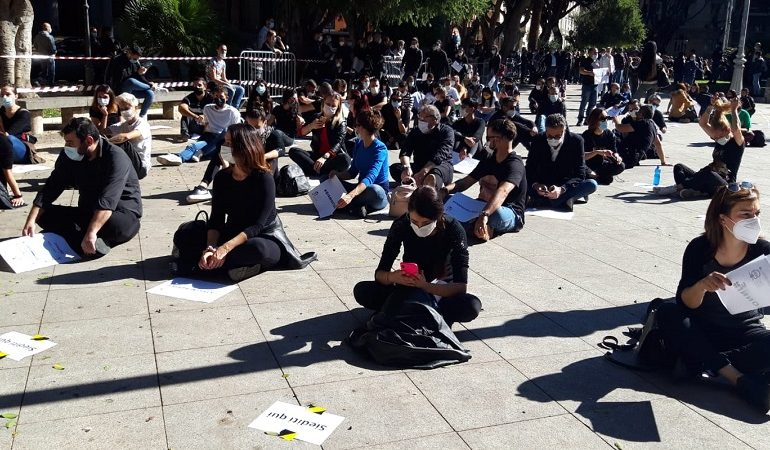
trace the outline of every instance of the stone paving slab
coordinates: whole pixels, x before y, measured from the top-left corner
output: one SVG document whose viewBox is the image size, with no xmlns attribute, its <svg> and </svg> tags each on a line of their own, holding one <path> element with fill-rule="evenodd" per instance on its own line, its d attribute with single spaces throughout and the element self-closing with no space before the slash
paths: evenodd
<svg viewBox="0 0 770 450">
<path fill-rule="evenodd" d="M 288 234 L 301 251 L 317 251 L 319 260 L 303 271 L 272 271 L 240 283 L 239 289 L 212 303 L 204 304 L 144 293 L 167 279 L 172 235 L 179 225 L 210 204 L 184 205 L 184 197 L 198 182 L 206 164 L 154 167 L 142 184 L 145 214 L 139 236 L 98 260 L 16 274 L 0 271 L 0 332 L 45 333 L 59 345 L 23 362 L 0 360 L 0 412 L 19 413 L 17 429 L 0 427 L 0 448 L 139 448 L 143 449 L 312 448 L 308 443 L 283 441 L 246 426 L 275 400 L 304 405 L 318 404 L 347 419 L 324 444 L 324 448 L 422 449 L 563 448 L 768 448 L 769 417 L 755 414 L 729 390 L 712 386 L 675 384 L 663 375 L 630 372 L 606 363 L 596 345 L 605 334 L 617 335 L 637 322 L 646 301 L 675 293 L 684 246 L 701 231 L 707 202 L 655 197 L 635 183 L 650 183 L 656 160 L 621 174 L 611 186 L 602 186 L 586 205 L 579 205 L 571 222 L 527 216 L 525 229 L 470 248 L 469 290 L 483 299 L 483 310 L 477 321 L 453 327 L 473 356 L 468 363 L 430 371 L 396 370 L 379 366 L 346 346 L 343 338 L 370 315 L 351 297 L 354 283 L 372 278 L 391 221 L 382 212 L 362 221 L 341 217 L 318 221 L 308 196 L 276 200 Z M 699 168 L 711 161 L 711 145 L 696 124 L 672 124 L 663 141 L 670 160 Z M 739 177 L 769 187 L 767 148 L 747 148 Z M 0 212 L 0 238 L 18 236 L 29 208 Z M 181 150 L 173 129 L 156 131 L 155 155 Z M 34 172 L 18 176 L 21 189 L 30 200 L 48 173 Z M 43 135 L 38 148 L 50 153 L 49 166 L 63 143 L 56 132 Z M 758 105 L 754 126 L 770 132 L 770 106 Z M 574 123 L 578 89 L 569 88 L 568 121 Z M 65 191 L 59 203 L 74 204 L 78 195 Z M 662 167 L 663 184 L 673 181 L 670 167 Z M 296 144 L 307 149 L 307 139 Z"/>
</svg>

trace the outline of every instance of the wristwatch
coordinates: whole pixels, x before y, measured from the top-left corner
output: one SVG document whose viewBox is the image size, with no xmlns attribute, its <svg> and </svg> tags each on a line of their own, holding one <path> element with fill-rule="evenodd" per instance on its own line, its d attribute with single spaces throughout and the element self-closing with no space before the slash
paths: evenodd
<svg viewBox="0 0 770 450">
<path fill-rule="evenodd" d="M 490 215 L 489 213 L 485 211 L 481 211 L 480 216 L 481 217 L 489 217 Z"/>
</svg>

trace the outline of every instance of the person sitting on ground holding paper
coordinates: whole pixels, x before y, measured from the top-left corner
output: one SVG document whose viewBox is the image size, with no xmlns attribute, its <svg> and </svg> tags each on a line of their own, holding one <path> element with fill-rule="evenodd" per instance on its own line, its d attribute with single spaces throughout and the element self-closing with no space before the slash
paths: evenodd
<svg viewBox="0 0 770 450">
<path fill-rule="evenodd" d="M 440 196 L 433 187 L 423 186 L 416 189 L 409 199 L 408 213 L 394 221 L 389 231 L 375 275 L 375 281 L 363 281 L 356 284 L 353 291 L 355 300 L 364 308 L 387 313 L 396 313 L 405 301 L 423 302 L 435 308 L 450 326 L 456 322 L 469 322 L 476 318 L 481 310 L 481 301 L 475 296 L 467 293 L 467 279 L 469 260 L 466 235 L 461 224 L 451 217 L 444 215 L 444 206 Z M 401 251 L 402 243 L 404 250 L 400 270 L 392 271 L 392 266 Z"/>
<path fill-rule="evenodd" d="M 582 134 L 584 145 L 586 164 L 589 170 L 587 176 L 597 181 L 601 185 L 608 185 L 612 183 L 613 177 L 623 172 L 625 167 L 621 157 L 617 152 L 616 140 L 612 131 L 608 130 L 607 123 L 609 119 L 604 108 L 598 107 L 591 112 L 587 120 L 588 128 Z"/>
<path fill-rule="evenodd" d="M 587 170 L 584 158 L 584 142 L 580 135 L 567 131 L 566 119 L 557 113 L 546 118 L 546 132 L 533 138 L 532 147 L 526 162 L 526 178 L 529 184 L 529 200 L 533 207 L 564 208 L 571 212 L 575 199 L 586 198 L 597 190 L 597 181 L 586 178 Z"/>
<path fill-rule="evenodd" d="M 691 241 L 684 252 L 681 277 L 676 294 L 677 307 L 660 309 L 658 319 L 662 328 L 665 347 L 680 357 L 692 379 L 698 379 L 704 371 L 725 378 L 747 402 L 764 414 L 770 409 L 770 377 L 770 333 L 762 322 L 763 313 L 756 309 L 731 315 L 728 309 L 735 304 L 723 304 L 717 294 L 736 289 L 735 283 L 731 282 L 729 273 L 762 256 L 770 254 L 770 242 L 761 238 L 759 190 L 750 183 L 745 181 L 720 187 L 709 205 L 705 220 L 705 233 Z M 770 292 L 764 291 L 761 295 L 768 296 Z"/>
<path fill-rule="evenodd" d="M 513 146 L 516 136 L 516 128 L 512 121 L 506 120 L 496 120 L 490 124 L 486 131 L 490 149 L 494 151 L 493 157 L 482 160 L 474 170 L 466 177 L 445 187 L 442 191 L 444 196 L 458 192 L 463 192 L 479 181 L 480 187 L 478 199 L 487 203 L 476 220 L 464 224 L 465 229 L 481 240 L 486 241 L 497 235 L 512 231 L 518 231 L 524 226 L 524 213 L 527 191 L 525 168 L 521 158 L 516 153 Z"/>
<path fill-rule="evenodd" d="M 355 217 L 364 218 L 368 213 L 384 209 L 388 204 L 389 181 L 388 176 L 388 150 L 384 143 L 375 137 L 378 130 L 382 127 L 383 119 L 379 110 L 362 111 L 357 114 L 355 131 L 360 138 L 356 140 L 354 155 L 351 166 L 347 171 L 340 173 L 332 171 L 329 176 L 335 176 L 342 180 L 358 179 L 358 183 L 342 183 L 348 193 L 337 202 L 337 210 L 346 210 Z"/>
<path fill-rule="evenodd" d="M 226 274 L 233 282 L 239 282 L 282 264 L 291 269 L 303 268 L 315 259 L 315 253 L 300 256 L 286 236 L 276 211 L 275 202 L 275 184 L 270 165 L 266 162 L 262 142 L 256 129 L 248 124 L 238 124 L 228 127 L 219 157 L 229 166 L 215 175 L 210 219 L 205 228 L 196 226 L 182 228 L 174 235 L 174 242 L 177 252 L 177 274 L 190 276 Z"/>
<path fill-rule="evenodd" d="M 110 248 L 129 241 L 138 233 L 142 214 L 141 192 L 136 172 L 129 157 L 124 150 L 116 146 L 100 135 L 96 126 L 88 118 L 73 118 L 61 131 L 65 144 L 64 150 L 60 153 L 53 170 L 42 189 L 37 195 L 22 231 L 23 236 L 34 236 L 36 223 L 45 232 L 53 232 L 63 237 L 75 252 L 88 256 L 103 256 L 109 252 Z M 53 204 L 65 190 L 71 187 L 78 189 L 78 205 L 74 207 Z"/>
<path fill-rule="evenodd" d="M 436 106 L 428 105 L 420 108 L 418 126 L 411 130 L 406 139 L 399 154 L 400 162 L 390 166 L 391 177 L 398 182 L 403 182 L 413 178 L 418 185 L 426 185 L 440 188 L 451 182 L 453 177 L 452 152 L 454 145 L 454 131 L 450 126 L 440 123 L 440 114 Z M 410 162 L 414 155 L 414 163 Z"/>
<path fill-rule="evenodd" d="M 458 152 L 460 160 L 464 159 L 469 156 L 473 157 L 481 147 L 481 143 L 486 123 L 483 119 L 477 117 L 479 102 L 475 99 L 467 98 L 462 101 L 462 111 L 463 117 L 455 121 L 452 125 L 454 132 L 455 150 Z"/>
<path fill-rule="evenodd" d="M 299 134 L 303 136 L 312 133 L 311 152 L 306 151 L 298 147 L 290 148 L 289 156 L 303 171 L 307 176 L 322 175 L 327 175 L 333 170 L 340 172 L 347 170 L 350 165 L 351 160 L 345 150 L 346 123 L 341 104 L 341 96 L 336 93 L 331 93 L 323 98 L 322 111 L 301 127 Z"/>
</svg>

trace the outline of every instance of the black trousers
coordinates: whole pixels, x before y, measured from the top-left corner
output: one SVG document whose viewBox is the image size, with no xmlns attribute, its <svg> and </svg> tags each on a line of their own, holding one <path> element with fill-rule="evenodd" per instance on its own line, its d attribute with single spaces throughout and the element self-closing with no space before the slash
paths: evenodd
<svg viewBox="0 0 770 450">
<path fill-rule="evenodd" d="M 306 176 L 315 176 L 320 174 L 314 170 L 313 166 L 316 160 L 312 158 L 312 153 L 308 152 L 297 147 L 289 149 L 289 157 L 294 162 L 302 169 Z M 344 172 L 350 167 L 351 159 L 347 154 L 341 153 L 327 160 L 322 167 L 320 175 L 327 175 L 333 170 L 340 172 Z"/>
<path fill-rule="evenodd" d="M 435 167 L 427 173 L 436 176 L 436 189 L 439 189 L 452 182 L 454 170 L 451 161 L 446 161 L 440 165 Z M 401 162 L 390 165 L 389 172 L 392 177 L 399 185 L 401 181 L 401 174 L 404 168 L 403 164 Z M 421 170 L 423 168 L 412 166 L 413 173 Z"/>
<path fill-rule="evenodd" d="M 275 241 L 264 237 L 257 236 L 249 239 L 243 244 L 235 248 L 226 255 L 225 261 L 220 271 L 224 271 L 241 267 L 249 267 L 259 264 L 265 270 L 275 267 L 281 260 L 281 249 Z M 178 230 L 174 236 L 174 243 L 179 251 L 179 267 L 183 270 L 189 270 L 195 267 L 207 246 L 207 228 L 203 225 L 198 227 L 192 227 Z M 218 245 L 222 244 L 233 237 L 233 233 L 221 233 Z"/>
<path fill-rule="evenodd" d="M 425 298 L 430 302 L 436 303 L 434 297 L 418 289 L 402 286 L 383 285 L 376 281 L 363 281 L 356 284 L 354 288 L 354 299 L 363 307 L 379 312 L 395 312 L 405 299 Z M 450 325 L 456 322 L 469 322 L 475 319 L 481 310 L 481 301 L 475 296 L 468 293 L 450 297 L 439 300 L 436 308 L 446 322 Z"/>
<path fill-rule="evenodd" d="M 202 135 L 205 130 L 205 126 L 197 123 L 193 118 L 185 116 L 181 118 L 180 125 L 180 134 L 184 136 L 191 136 L 195 134 Z"/>
<path fill-rule="evenodd" d="M 61 235 L 76 252 L 82 255 L 81 244 L 93 215 L 95 211 L 85 208 L 54 205 L 44 208 L 37 219 L 37 223 L 43 231 L 55 233 Z M 138 232 L 140 228 L 140 219 L 134 212 L 119 210 L 115 210 L 96 235 L 103 240 L 108 246 L 113 247 L 131 240 Z"/>
<path fill-rule="evenodd" d="M 599 185 L 608 185 L 612 183 L 613 177 L 622 173 L 625 169 L 625 165 L 622 161 L 618 162 L 613 159 L 598 156 L 596 156 L 586 161 L 587 166 L 596 173 L 596 180 Z"/>
<path fill-rule="evenodd" d="M 715 373 L 730 363 L 742 373 L 754 373 L 758 374 L 770 371 L 770 331 L 759 323 L 739 329 L 732 329 L 707 327 L 695 318 L 688 315 L 685 307 L 677 304 L 667 308 L 658 309 L 658 318 L 665 343 L 669 349 L 682 358 L 691 373 L 696 374 L 709 370 Z"/>
<path fill-rule="evenodd" d="M 682 164 L 676 164 L 673 169 L 674 178 L 676 183 L 681 185 L 686 188 L 696 190 L 707 194 L 712 197 L 720 187 L 728 183 L 719 174 L 708 169 L 704 168 L 697 172 Z"/>
</svg>

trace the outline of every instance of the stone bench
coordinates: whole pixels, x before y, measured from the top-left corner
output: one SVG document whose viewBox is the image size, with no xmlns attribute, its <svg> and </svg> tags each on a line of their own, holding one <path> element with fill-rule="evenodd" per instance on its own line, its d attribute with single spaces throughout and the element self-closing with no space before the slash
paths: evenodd
<svg viewBox="0 0 770 450">
<path fill-rule="evenodd" d="M 59 109 L 61 112 L 62 123 L 67 123 L 73 118 L 75 114 L 87 113 L 94 96 L 64 96 L 31 98 L 19 99 L 17 102 L 21 107 L 26 109 L 30 112 L 31 118 L 31 134 L 40 136 L 44 132 L 43 121 L 43 110 L 48 109 Z M 176 91 L 156 93 L 154 102 L 162 105 L 163 114 L 162 119 L 172 120 L 177 117 L 176 112 L 177 106 L 181 101 L 190 92 L 183 90 L 181 91 Z M 141 103 L 144 100 L 139 99 Z"/>
</svg>

